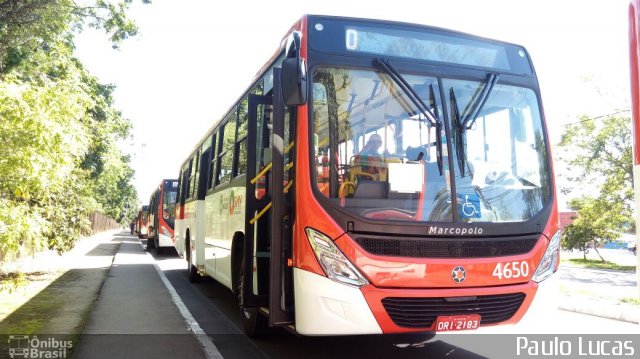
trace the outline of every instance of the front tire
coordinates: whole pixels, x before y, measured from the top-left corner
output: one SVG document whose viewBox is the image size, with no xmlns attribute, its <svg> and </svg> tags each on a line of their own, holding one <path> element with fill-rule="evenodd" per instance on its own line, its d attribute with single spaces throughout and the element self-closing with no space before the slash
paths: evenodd
<svg viewBox="0 0 640 359">
<path fill-rule="evenodd" d="M 268 329 L 268 318 L 264 315 L 258 312 L 258 308 L 241 308 L 242 312 L 242 318 L 243 328 L 246 335 L 250 337 L 257 337 L 262 335 L 266 333 Z"/>
<path fill-rule="evenodd" d="M 192 283 L 197 283 L 201 281 L 203 277 L 198 274 L 197 269 L 193 263 L 191 250 L 189 242 L 187 240 L 187 246 L 186 250 L 188 266 L 188 273 L 189 281 Z"/>
</svg>

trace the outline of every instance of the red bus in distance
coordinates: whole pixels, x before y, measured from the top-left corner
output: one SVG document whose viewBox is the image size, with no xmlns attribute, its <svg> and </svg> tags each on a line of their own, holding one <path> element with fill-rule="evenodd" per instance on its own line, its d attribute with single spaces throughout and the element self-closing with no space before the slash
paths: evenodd
<svg viewBox="0 0 640 359">
<path fill-rule="evenodd" d="M 139 211 L 135 219 L 135 233 L 137 233 L 139 238 L 143 239 L 147 238 L 148 233 L 148 229 L 147 225 L 148 221 L 148 205 L 143 205 Z"/>
<path fill-rule="evenodd" d="M 150 197 L 148 208 L 149 217 L 148 222 L 148 232 L 147 249 L 155 249 L 159 252 L 166 248 L 170 248 L 174 247 L 175 208 L 178 184 L 178 180 L 174 179 L 164 179 Z"/>
</svg>

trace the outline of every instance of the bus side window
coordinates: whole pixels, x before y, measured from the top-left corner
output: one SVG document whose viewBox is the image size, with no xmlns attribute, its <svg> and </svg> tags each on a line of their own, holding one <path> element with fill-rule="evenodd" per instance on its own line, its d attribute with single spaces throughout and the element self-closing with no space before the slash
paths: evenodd
<svg viewBox="0 0 640 359">
<path fill-rule="evenodd" d="M 247 138 L 245 138 L 240 140 L 237 144 L 236 150 L 238 154 L 237 157 L 237 176 L 244 175 L 247 173 Z"/>
<path fill-rule="evenodd" d="M 216 175 L 216 167 L 215 165 L 217 161 L 217 157 L 218 153 L 217 146 L 218 141 L 216 141 L 217 136 L 217 132 L 212 134 L 211 139 L 212 142 L 210 156 L 210 161 L 208 165 L 209 166 L 208 170 L 207 183 L 207 189 L 212 189 L 215 183 L 214 179 Z"/>
<path fill-rule="evenodd" d="M 238 119 L 237 138 L 235 150 L 236 153 L 235 176 L 239 176 L 247 173 L 247 157 L 248 113 L 248 96 L 245 96 L 241 102 L 238 113 Z"/>
<path fill-rule="evenodd" d="M 183 196 L 186 199 L 190 198 L 190 196 L 192 185 L 193 160 L 193 157 L 189 160 L 188 169 L 184 174 L 185 178 L 185 188 Z"/>
<path fill-rule="evenodd" d="M 235 139 L 235 122 L 232 123 L 228 122 L 222 128 L 220 140 L 220 152 L 218 162 L 217 184 L 223 184 L 228 182 L 231 178 L 233 166 L 233 146 Z"/>
<path fill-rule="evenodd" d="M 182 186 L 182 182 L 183 170 L 181 169 L 179 173 L 177 184 L 176 201 L 178 203 L 182 203 L 181 198 Z"/>
<path fill-rule="evenodd" d="M 204 200 L 207 189 L 208 170 L 209 168 L 208 163 L 210 163 L 210 157 L 211 149 L 209 146 L 202 154 L 200 161 L 201 162 L 199 166 L 200 170 L 199 176 L 197 180 L 198 182 L 197 199 Z"/>
<path fill-rule="evenodd" d="M 199 150 L 194 157 L 193 162 L 191 174 L 190 185 L 191 186 L 189 194 L 189 198 L 193 198 L 197 195 L 198 179 L 200 170 L 199 165 L 200 159 L 200 155 Z"/>
</svg>

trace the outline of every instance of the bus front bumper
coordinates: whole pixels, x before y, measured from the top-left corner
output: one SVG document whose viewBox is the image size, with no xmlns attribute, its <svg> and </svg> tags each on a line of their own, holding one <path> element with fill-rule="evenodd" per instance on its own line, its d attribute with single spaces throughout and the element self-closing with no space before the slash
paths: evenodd
<svg viewBox="0 0 640 359">
<path fill-rule="evenodd" d="M 437 316 L 476 314 L 481 316 L 480 326 L 517 323 L 525 314 L 535 295 L 538 285 L 533 282 L 506 286 L 433 289 L 382 288 L 369 285 L 360 288 L 339 283 L 323 276 L 294 267 L 295 313 L 296 331 L 303 335 L 336 335 L 381 334 L 420 332 L 435 332 Z"/>
</svg>

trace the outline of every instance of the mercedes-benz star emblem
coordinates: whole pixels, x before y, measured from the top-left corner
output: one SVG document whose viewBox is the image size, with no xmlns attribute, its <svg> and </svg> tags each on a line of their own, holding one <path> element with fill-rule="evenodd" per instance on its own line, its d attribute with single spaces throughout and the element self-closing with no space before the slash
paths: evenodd
<svg viewBox="0 0 640 359">
<path fill-rule="evenodd" d="M 466 276 L 466 272 L 464 268 L 461 266 L 456 266 L 452 271 L 452 277 L 453 281 L 457 283 L 461 283 L 465 281 Z"/>
</svg>

